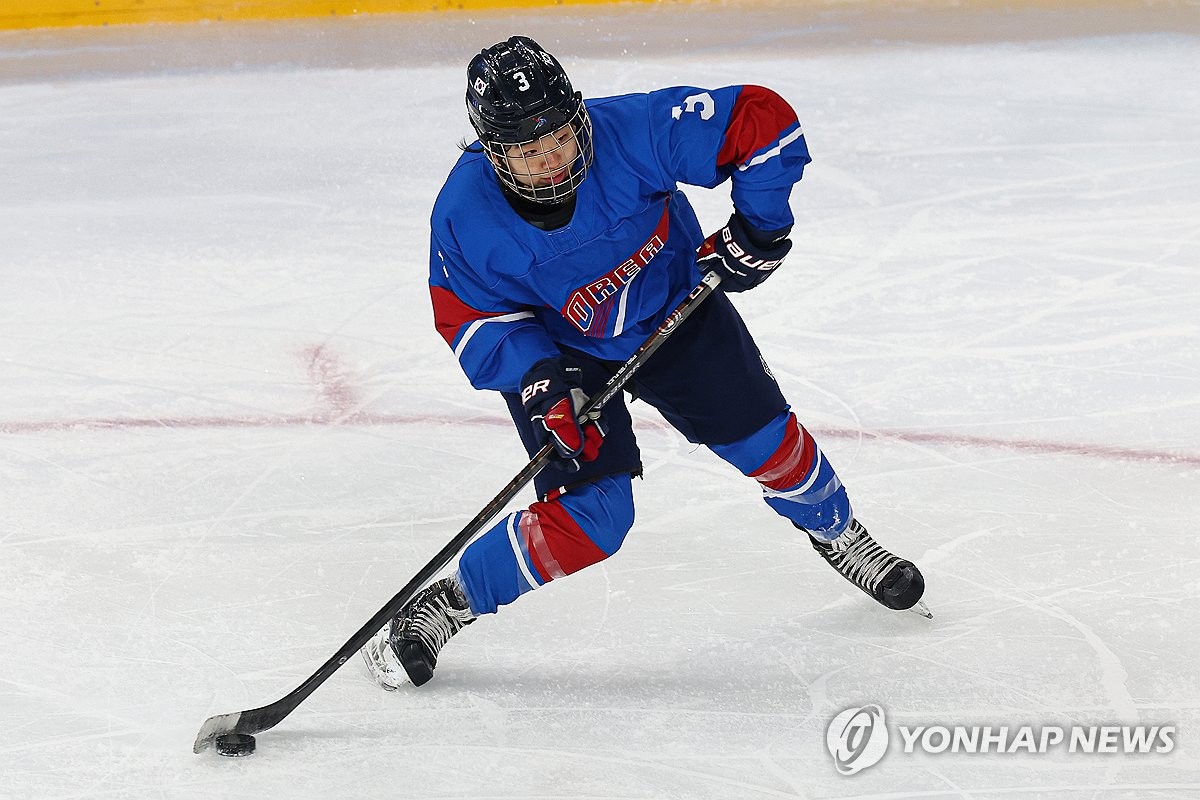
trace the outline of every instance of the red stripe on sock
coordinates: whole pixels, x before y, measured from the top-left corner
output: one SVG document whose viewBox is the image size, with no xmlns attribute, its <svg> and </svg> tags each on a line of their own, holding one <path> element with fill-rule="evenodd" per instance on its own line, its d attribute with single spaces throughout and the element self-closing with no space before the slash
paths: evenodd
<svg viewBox="0 0 1200 800">
<path fill-rule="evenodd" d="M 539 515 L 531 511 L 526 511 L 520 516 L 519 529 L 525 543 L 525 550 L 529 553 L 531 562 L 543 580 L 560 578 L 565 575 L 557 561 L 549 550 L 541 525 Z"/>
<path fill-rule="evenodd" d="M 816 445 L 810 434 L 798 423 L 794 414 L 790 414 L 783 440 L 775 451 L 760 468 L 749 475 L 771 490 L 785 490 L 801 484 L 807 477 L 814 464 L 816 452 Z"/>
<path fill-rule="evenodd" d="M 537 529 L 530 523 L 530 537 L 528 550 L 534 567 L 545 581 L 571 574 L 604 559 L 606 555 L 587 535 L 559 501 L 533 503 L 522 519 L 521 528 L 525 529 L 525 517 L 535 516 L 537 520 Z M 539 537 L 535 542 L 534 535 Z"/>
</svg>

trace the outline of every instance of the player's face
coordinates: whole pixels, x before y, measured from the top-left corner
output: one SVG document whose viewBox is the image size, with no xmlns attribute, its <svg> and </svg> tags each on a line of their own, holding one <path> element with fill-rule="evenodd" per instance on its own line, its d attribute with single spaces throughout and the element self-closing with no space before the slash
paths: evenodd
<svg viewBox="0 0 1200 800">
<path fill-rule="evenodd" d="M 551 187 L 567 181 L 571 174 L 571 167 L 579 156 L 579 146 L 572 126 L 569 124 L 532 142 L 505 147 L 505 155 L 511 175 L 520 184 L 534 188 Z"/>
</svg>

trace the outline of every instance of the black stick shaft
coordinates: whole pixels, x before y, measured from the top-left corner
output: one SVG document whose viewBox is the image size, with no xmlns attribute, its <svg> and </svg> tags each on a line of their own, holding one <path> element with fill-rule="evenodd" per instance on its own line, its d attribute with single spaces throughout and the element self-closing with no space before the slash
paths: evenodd
<svg viewBox="0 0 1200 800">
<path fill-rule="evenodd" d="M 210 717 L 201 728 L 193 748 L 197 754 L 210 746 L 216 736 L 227 733 L 255 734 L 276 726 L 363 646 L 409 602 L 414 595 L 437 575 L 545 466 L 552 454 L 553 446 L 549 444 L 542 448 L 520 472 L 385 605 L 348 639 L 336 653 L 294 690 L 278 700 L 265 706 L 236 713 Z M 581 409 L 580 417 L 597 412 L 619 392 L 633 375 L 679 325 L 720 284 L 720 276 L 710 272 L 635 352 L 613 375 L 602 390 Z"/>
</svg>

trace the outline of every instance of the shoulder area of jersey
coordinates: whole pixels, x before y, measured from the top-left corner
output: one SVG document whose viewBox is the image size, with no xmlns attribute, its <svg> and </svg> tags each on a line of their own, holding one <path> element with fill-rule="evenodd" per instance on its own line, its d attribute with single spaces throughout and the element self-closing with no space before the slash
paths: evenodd
<svg viewBox="0 0 1200 800">
<path fill-rule="evenodd" d="M 461 195 L 470 202 L 479 202 L 480 195 L 496 184 L 494 171 L 485 154 L 477 151 L 468 150 L 463 152 L 451 168 L 439 193 L 439 198 L 449 198 Z M 499 196 L 498 186 L 496 191 Z"/>
<path fill-rule="evenodd" d="M 644 102 L 650 96 L 645 93 L 629 93 L 625 94 L 599 97 L 585 98 L 583 102 L 590 115 L 594 115 L 598 112 L 602 115 L 609 112 L 631 108 L 640 101 Z"/>
</svg>

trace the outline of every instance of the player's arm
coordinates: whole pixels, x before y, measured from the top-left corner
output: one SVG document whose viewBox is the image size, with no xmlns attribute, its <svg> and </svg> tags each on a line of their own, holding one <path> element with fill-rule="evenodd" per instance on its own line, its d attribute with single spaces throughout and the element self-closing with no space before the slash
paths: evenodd
<svg viewBox="0 0 1200 800">
<path fill-rule="evenodd" d="M 512 392 L 520 389 L 523 377 L 530 366 L 541 359 L 558 356 L 559 351 L 530 309 L 498 297 L 481 284 L 451 244 L 439 242 L 435 236 L 431 241 L 430 290 L 436 329 L 453 351 L 467 377 L 475 388 Z"/>
<path fill-rule="evenodd" d="M 651 135 L 658 162 L 670 181 L 712 188 L 732 178 L 732 202 L 748 223 L 760 230 L 771 231 L 790 226 L 794 220 L 788 203 L 792 186 L 801 179 L 805 167 L 811 160 L 796 113 L 783 97 L 765 87 L 745 85 L 710 89 L 674 87 L 651 93 L 647 100 Z"/>
<path fill-rule="evenodd" d="M 802 177 L 804 168 L 811 160 L 801 127 L 794 110 L 784 99 L 770 89 L 757 86 L 741 86 L 739 91 L 716 158 L 717 168 L 730 174 L 733 186 L 732 197 L 735 207 L 754 229 L 769 232 L 791 227 L 794 220 L 789 203 L 791 189 Z"/>
<path fill-rule="evenodd" d="M 700 254 L 704 269 L 716 269 L 724 279 L 722 285 L 726 291 L 741 291 L 757 285 L 776 269 L 792 246 L 788 237 L 794 221 L 789 202 L 792 186 L 801 179 L 805 165 L 811 161 L 798 118 L 791 106 L 774 91 L 761 86 L 745 85 L 708 90 L 679 86 L 650 94 L 648 105 L 656 153 L 668 180 L 709 187 L 713 187 L 731 178 L 734 213 L 725 227 L 708 238 Z"/>
</svg>

